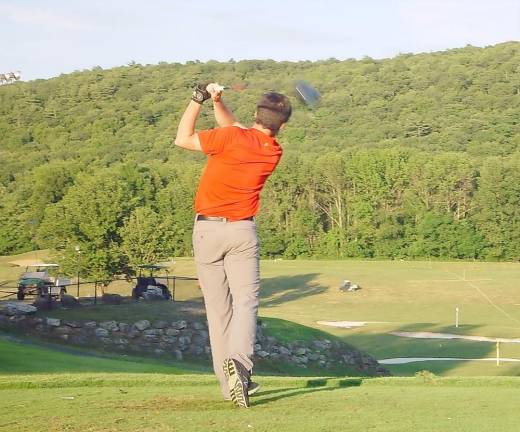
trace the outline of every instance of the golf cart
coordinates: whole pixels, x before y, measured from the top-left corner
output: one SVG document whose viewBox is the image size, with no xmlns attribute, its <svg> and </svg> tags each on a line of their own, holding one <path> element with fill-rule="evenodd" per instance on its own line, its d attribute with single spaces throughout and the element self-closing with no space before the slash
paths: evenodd
<svg viewBox="0 0 520 432">
<path fill-rule="evenodd" d="M 139 273 L 136 285 L 132 291 L 132 298 L 136 300 L 140 298 L 148 298 L 149 295 L 153 294 L 158 298 L 162 297 L 163 299 L 168 300 L 172 298 L 171 293 L 167 287 L 160 278 L 154 277 L 154 272 L 168 268 L 165 266 L 158 265 L 152 264 L 154 265 L 139 265 Z M 143 276 L 143 272 L 149 271 L 149 276 Z"/>
<path fill-rule="evenodd" d="M 57 297 L 66 292 L 66 286 L 70 284 L 70 280 L 64 278 L 51 276 L 49 273 L 55 271 L 59 267 L 57 264 L 39 263 L 34 263 L 36 264 L 27 265 L 25 271 L 21 276 L 17 285 L 17 296 L 18 300 L 22 300 L 29 295 L 39 296 L 37 297 L 50 296 Z"/>
</svg>

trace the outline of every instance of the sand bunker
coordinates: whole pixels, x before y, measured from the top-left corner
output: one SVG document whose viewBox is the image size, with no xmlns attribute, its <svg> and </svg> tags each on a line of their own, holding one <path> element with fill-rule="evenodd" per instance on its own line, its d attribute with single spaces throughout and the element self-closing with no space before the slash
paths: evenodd
<svg viewBox="0 0 520 432">
<path fill-rule="evenodd" d="M 391 358 L 378 360 L 379 363 L 388 365 L 397 364 L 404 364 L 417 362 L 432 361 L 481 361 L 496 362 L 497 358 L 446 358 L 412 357 L 408 358 L 406 357 L 404 358 Z M 520 359 L 510 358 L 500 358 L 500 362 L 520 362 Z"/>
<path fill-rule="evenodd" d="M 459 339 L 475 341 L 483 342 L 487 342 L 514 343 L 520 343 L 520 338 L 513 339 L 503 338 L 495 338 L 480 336 L 468 336 L 453 334 L 445 333 L 423 332 L 391 332 L 390 334 L 397 336 L 403 337 L 423 339 Z"/>
<path fill-rule="evenodd" d="M 317 324 L 322 325 L 341 328 L 346 328 L 346 329 L 365 326 L 365 325 L 370 324 L 386 324 L 389 322 L 381 322 L 361 321 L 317 321 Z"/>
</svg>

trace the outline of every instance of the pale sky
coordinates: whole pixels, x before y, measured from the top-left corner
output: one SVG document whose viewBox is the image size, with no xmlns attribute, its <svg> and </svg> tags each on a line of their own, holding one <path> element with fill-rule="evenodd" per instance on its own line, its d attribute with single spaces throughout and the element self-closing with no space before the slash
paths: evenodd
<svg viewBox="0 0 520 432">
<path fill-rule="evenodd" d="M 472 45 L 483 46 L 520 39 L 520 0 L 325 0 L 319 1 L 297 0 L 223 0 L 219 1 L 159 0 L 91 0 L 87 1 L 61 0 L 0 0 L 0 73 L 21 70 L 23 80 L 45 78 L 97 66 L 105 68 L 127 64 L 132 61 L 143 64 L 155 64 L 161 61 L 172 62 L 242 59 L 304 60 L 360 58 L 367 56 L 378 58 L 392 57 L 400 53 L 429 52 Z"/>
</svg>

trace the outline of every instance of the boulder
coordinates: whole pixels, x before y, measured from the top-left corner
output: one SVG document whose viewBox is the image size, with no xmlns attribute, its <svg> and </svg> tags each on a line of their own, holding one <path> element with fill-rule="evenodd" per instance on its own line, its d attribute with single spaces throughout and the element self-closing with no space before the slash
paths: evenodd
<svg viewBox="0 0 520 432">
<path fill-rule="evenodd" d="M 119 327 L 117 322 L 115 321 L 104 321 L 99 323 L 99 327 L 111 331 L 115 331 L 119 330 Z"/>
<path fill-rule="evenodd" d="M 65 307 L 69 307 L 71 308 L 80 306 L 80 304 L 78 300 L 73 296 L 68 294 L 63 293 L 60 297 L 60 301 L 62 306 Z"/>
<path fill-rule="evenodd" d="M 111 304 L 118 305 L 122 303 L 123 302 L 123 298 L 121 295 L 117 294 L 112 294 L 106 293 L 102 295 L 102 301 L 107 304 Z"/>
<path fill-rule="evenodd" d="M 0 313 L 11 316 L 16 315 L 26 315 L 33 314 L 38 310 L 35 306 L 22 302 L 16 302 L 8 302 L 0 305 Z"/>
<path fill-rule="evenodd" d="M 152 327 L 156 329 L 163 329 L 167 327 L 168 327 L 168 323 L 165 321 L 159 320 L 161 321 L 157 321 L 152 324 Z"/>
<path fill-rule="evenodd" d="M 187 322 L 183 320 L 180 321 L 171 323 L 173 324 L 170 326 L 174 329 L 180 330 L 183 329 L 187 328 Z"/>
<path fill-rule="evenodd" d="M 61 323 L 60 319 L 52 318 L 47 318 L 46 321 L 47 326 L 52 327 L 59 327 Z"/>
<path fill-rule="evenodd" d="M 150 322 L 147 320 L 141 320 L 134 323 L 134 327 L 138 330 L 142 331 L 150 327 Z"/>
<path fill-rule="evenodd" d="M 44 297 L 39 297 L 33 302 L 33 306 L 37 308 L 39 310 L 46 310 L 55 309 L 59 306 L 57 301 L 53 298 L 49 301 L 49 299 Z"/>
<path fill-rule="evenodd" d="M 108 338 L 109 334 L 109 331 L 103 328 L 96 328 L 95 333 L 95 335 L 99 338 L 103 338 L 101 339 Z"/>
</svg>

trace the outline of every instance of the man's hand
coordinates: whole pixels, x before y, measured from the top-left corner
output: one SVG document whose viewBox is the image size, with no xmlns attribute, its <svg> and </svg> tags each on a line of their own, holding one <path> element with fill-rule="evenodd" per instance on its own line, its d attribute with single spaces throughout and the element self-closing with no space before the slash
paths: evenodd
<svg viewBox="0 0 520 432">
<path fill-rule="evenodd" d="M 225 88 L 217 83 L 209 83 L 206 88 L 207 90 L 210 94 L 213 101 L 214 102 L 219 102 L 221 99 L 222 93 L 224 89 Z"/>
<path fill-rule="evenodd" d="M 210 86 L 206 83 L 204 84 L 197 84 L 197 85 L 194 89 L 191 99 L 195 102 L 201 104 L 206 100 L 211 98 L 212 96 L 208 91 L 208 87 Z"/>
</svg>

